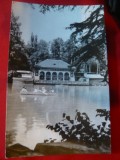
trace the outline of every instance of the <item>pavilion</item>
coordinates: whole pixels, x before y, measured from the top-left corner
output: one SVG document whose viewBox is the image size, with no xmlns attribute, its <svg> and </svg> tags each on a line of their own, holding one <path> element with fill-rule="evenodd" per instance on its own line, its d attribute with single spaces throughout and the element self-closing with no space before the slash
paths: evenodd
<svg viewBox="0 0 120 160">
<path fill-rule="evenodd" d="M 34 72 L 33 77 L 34 77 L 34 81 L 55 81 L 53 82 L 57 81 L 61 82 L 62 81 L 75 81 L 74 74 L 71 70 L 70 68 L 70 64 L 69 64 L 66 62 L 62 60 L 58 59 L 48 59 L 41 61 L 36 64 L 34 68 Z"/>
</svg>

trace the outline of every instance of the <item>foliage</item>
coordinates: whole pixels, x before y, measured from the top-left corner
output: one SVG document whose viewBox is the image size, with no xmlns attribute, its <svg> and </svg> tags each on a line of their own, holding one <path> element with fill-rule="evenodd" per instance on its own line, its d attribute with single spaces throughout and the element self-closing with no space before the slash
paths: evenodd
<svg viewBox="0 0 120 160">
<path fill-rule="evenodd" d="M 104 109 L 96 109 L 97 113 L 96 116 L 100 116 L 99 119 L 100 122 L 102 120 L 101 124 L 97 124 L 97 126 L 94 124 L 92 124 L 90 119 L 86 113 L 80 113 L 77 109 L 76 111 L 75 118 L 73 119 L 71 119 L 71 117 L 65 113 L 63 113 L 63 120 L 60 122 L 55 124 L 55 126 L 51 125 L 47 125 L 46 128 L 53 130 L 61 135 L 62 139 L 62 141 L 75 142 L 73 143 L 85 144 L 85 145 L 97 148 L 104 147 L 110 147 L 110 131 L 111 133 L 110 124 L 110 112 Z M 105 117 L 105 121 L 104 119 Z"/>
<path fill-rule="evenodd" d="M 79 59 L 73 63 L 77 68 L 78 69 L 80 65 L 83 61 L 87 61 L 89 59 L 93 57 L 96 57 L 103 65 L 105 69 L 106 65 L 105 60 L 106 48 L 106 44 L 105 33 L 104 22 L 103 5 L 99 6 L 91 12 L 90 16 L 85 20 L 83 22 L 70 24 L 69 29 L 73 29 L 75 30 L 72 34 L 72 39 L 73 37 L 76 42 L 80 41 L 78 42 L 81 44 L 80 49 L 76 52 L 74 53 L 73 58 L 76 57 Z"/>
<path fill-rule="evenodd" d="M 21 24 L 19 22 L 19 17 L 14 16 L 13 12 L 12 14 L 11 19 L 11 24 L 10 39 L 9 57 L 9 70 L 27 69 L 29 69 L 29 66 L 27 56 L 25 52 L 25 46 L 23 40 L 21 38 L 22 31 L 21 33 L 20 28 Z"/>
<path fill-rule="evenodd" d="M 33 35 L 33 32 L 31 35 L 31 47 L 33 50 L 31 51 L 36 51 L 38 48 L 38 39 L 37 35 Z"/>
<path fill-rule="evenodd" d="M 51 45 L 51 51 L 53 55 L 53 59 L 54 58 L 58 59 L 63 57 L 64 47 L 64 40 L 63 42 L 62 38 L 57 38 L 55 39 L 54 39 Z"/>
<path fill-rule="evenodd" d="M 21 40 L 20 23 L 18 23 L 19 17 L 16 17 L 13 15 L 11 26 L 11 40 L 10 51 L 11 49 L 10 58 L 10 62 L 11 66 L 16 63 L 19 67 L 22 63 L 21 62 L 21 56 L 23 56 L 22 59 L 24 59 L 24 64 L 26 63 L 25 62 L 29 61 L 32 67 L 39 61 L 43 60 L 50 57 L 51 58 L 62 59 L 66 61 L 76 68 L 75 72 L 75 76 L 79 72 L 81 64 L 85 62 L 94 57 L 96 57 L 100 63 L 102 67 L 102 69 L 107 70 L 106 58 L 105 53 L 106 55 L 106 41 L 105 37 L 104 18 L 103 9 L 104 9 L 102 5 L 98 5 L 100 6 L 92 6 L 86 7 L 86 16 L 89 12 L 89 17 L 87 16 L 87 17 L 84 21 L 77 23 L 69 24 L 71 25 L 65 29 L 69 29 L 73 31 L 70 38 L 65 42 L 61 38 L 57 38 L 52 41 L 51 44 L 50 50 L 49 51 L 49 46 L 46 41 L 41 40 L 38 43 L 38 39 L 37 35 L 33 35 L 33 32 L 31 35 L 30 43 L 29 43 L 25 46 L 24 47 L 24 42 Z M 60 11 L 66 9 L 64 8 L 68 8 L 68 10 L 72 11 L 78 6 L 51 5 L 53 6 L 45 5 L 41 5 L 43 4 L 39 5 L 40 12 L 44 14 L 49 11 L 53 10 L 54 11 L 58 10 Z M 106 73 L 106 78 L 103 79 L 107 82 L 107 71 Z M 26 64 L 25 66 L 22 66 L 22 68 L 25 68 Z M 78 7 L 78 8 L 82 9 L 82 7 Z M 50 52 L 51 49 L 52 55 Z M 23 53 L 23 55 L 20 54 Z M 18 54 L 13 54 L 16 53 Z"/>
<path fill-rule="evenodd" d="M 37 45 L 37 49 L 33 52 L 31 54 L 30 59 L 32 63 L 33 67 L 34 65 L 34 64 L 38 62 L 46 59 L 47 57 L 48 59 L 49 54 L 49 50 L 48 43 L 46 41 L 42 40 L 40 40 Z"/>
<path fill-rule="evenodd" d="M 74 54 L 78 49 L 78 48 L 72 38 L 68 39 L 64 44 L 64 53 L 63 57 L 68 63 L 72 64 L 72 57 Z"/>
<path fill-rule="evenodd" d="M 100 6 L 90 6 L 86 7 L 86 13 L 84 14 L 89 15 L 87 14 L 91 15 L 83 21 L 82 22 L 70 24 L 70 26 L 65 29 L 69 29 L 73 30 L 73 33 L 71 35 L 70 40 L 74 39 L 74 43 L 77 44 L 78 49 L 72 54 L 72 56 L 68 55 L 71 60 L 68 60 L 72 62 L 72 65 L 76 67 L 76 72 L 79 72 L 80 66 L 83 63 L 81 62 L 85 62 L 89 59 L 95 57 L 98 59 L 103 69 L 107 70 L 106 58 L 105 53 L 106 55 L 106 40 L 105 36 L 104 19 L 104 15 L 103 11 L 104 9 L 103 5 L 98 5 Z M 47 5 L 40 5 L 39 4 L 40 12 L 44 14 L 52 10 L 54 11 L 58 10 L 59 11 L 63 10 L 66 8 L 67 8 L 71 11 L 75 11 L 73 10 L 78 6 L 72 6 L 55 5 L 51 6 Z M 82 7 L 78 7 L 81 9 L 82 9 Z M 66 53 L 65 57 L 67 55 Z M 78 45 L 79 43 L 79 47 Z"/>
<path fill-rule="evenodd" d="M 42 60 L 47 58 L 49 53 L 49 46 L 47 42 L 43 40 L 40 40 L 39 44 L 38 42 L 38 49 L 40 52 L 40 56 L 42 59 Z"/>
<path fill-rule="evenodd" d="M 73 9 L 77 7 L 74 5 L 69 5 L 71 6 L 65 5 L 48 5 L 40 4 L 39 7 L 39 11 L 44 14 L 47 12 L 52 11 L 50 10 L 56 11 L 56 10 L 60 11 L 65 9 L 66 8 L 67 8 L 72 11 L 75 10 Z"/>
<path fill-rule="evenodd" d="M 105 121 L 109 121 L 108 120 L 110 121 L 110 111 L 106 111 L 106 109 L 97 109 L 96 112 L 97 110 L 96 118 L 98 116 L 106 118 L 105 119 Z"/>
</svg>

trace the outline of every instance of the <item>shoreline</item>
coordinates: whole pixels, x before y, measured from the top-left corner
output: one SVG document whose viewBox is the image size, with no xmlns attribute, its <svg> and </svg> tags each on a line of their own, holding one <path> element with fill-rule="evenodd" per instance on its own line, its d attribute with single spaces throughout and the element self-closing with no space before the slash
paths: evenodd
<svg viewBox="0 0 120 160">
<path fill-rule="evenodd" d="M 13 82 L 16 81 L 20 81 L 26 84 L 41 85 L 60 85 L 75 86 L 105 86 L 109 85 L 101 81 L 104 79 L 95 80 L 97 79 L 90 80 L 91 82 L 90 83 L 77 81 L 72 81 L 74 82 L 70 81 L 54 81 L 50 80 L 52 81 L 48 80 L 49 81 L 45 80 L 47 81 L 41 80 L 43 81 L 38 81 L 34 82 L 32 78 L 21 78 L 13 77 Z"/>
<path fill-rule="evenodd" d="M 76 154 L 110 154 L 110 149 L 104 150 L 97 149 L 80 144 L 78 144 L 70 142 L 60 142 L 56 143 L 37 143 L 34 149 L 34 150 L 29 149 L 29 148 L 18 143 L 17 143 L 6 148 L 6 156 L 7 158 L 14 157 L 19 157 L 36 156 L 46 156 L 53 155 Z"/>
</svg>

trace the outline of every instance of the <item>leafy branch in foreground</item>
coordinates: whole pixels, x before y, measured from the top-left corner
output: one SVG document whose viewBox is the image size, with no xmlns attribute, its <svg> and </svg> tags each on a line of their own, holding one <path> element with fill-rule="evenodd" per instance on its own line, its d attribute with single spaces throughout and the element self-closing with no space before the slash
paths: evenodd
<svg viewBox="0 0 120 160">
<path fill-rule="evenodd" d="M 48 5 L 40 4 L 39 7 L 39 11 L 44 14 L 47 12 L 52 11 L 50 10 L 57 11 L 61 11 L 65 9 L 66 8 L 67 8 L 71 11 L 72 11 L 78 6 L 72 5 Z"/>
<path fill-rule="evenodd" d="M 110 148 L 110 137 L 111 139 L 110 132 L 111 132 L 110 125 L 110 112 L 105 109 L 97 109 L 96 120 L 99 115 L 99 120 L 100 124 L 92 124 L 92 123 L 89 117 L 86 113 L 82 113 L 77 110 L 76 111 L 75 118 L 73 119 L 71 119 L 71 117 L 65 113 L 63 113 L 63 119 L 62 121 L 57 123 L 53 126 L 54 125 L 47 125 L 46 128 L 47 128 L 59 133 L 59 134 L 62 138 L 62 142 L 65 141 L 81 144 L 87 145 L 89 147 L 99 148 L 100 149 L 101 147 L 106 148 Z M 47 142 L 46 140 L 45 142 Z"/>
</svg>

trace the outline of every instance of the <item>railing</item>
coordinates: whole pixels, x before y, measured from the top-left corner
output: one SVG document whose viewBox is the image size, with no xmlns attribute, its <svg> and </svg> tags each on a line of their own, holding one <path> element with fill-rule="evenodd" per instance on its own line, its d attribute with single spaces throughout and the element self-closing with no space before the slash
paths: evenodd
<svg viewBox="0 0 120 160">
<path fill-rule="evenodd" d="M 42 84 L 47 84 L 60 85 L 89 85 L 89 83 L 77 81 L 64 81 L 56 80 L 58 81 L 54 80 L 40 80 L 35 83 Z"/>
</svg>

